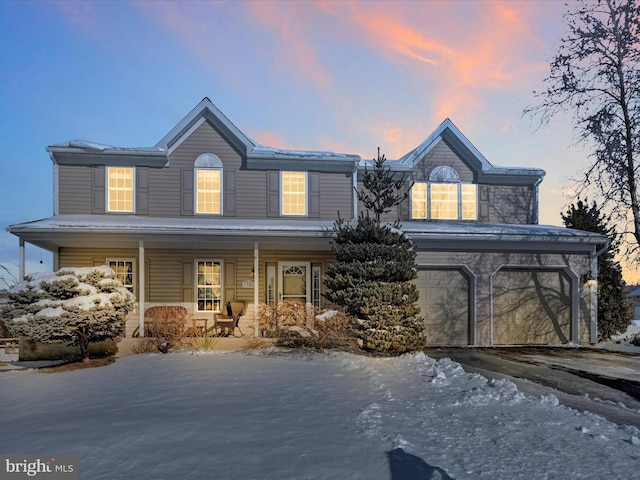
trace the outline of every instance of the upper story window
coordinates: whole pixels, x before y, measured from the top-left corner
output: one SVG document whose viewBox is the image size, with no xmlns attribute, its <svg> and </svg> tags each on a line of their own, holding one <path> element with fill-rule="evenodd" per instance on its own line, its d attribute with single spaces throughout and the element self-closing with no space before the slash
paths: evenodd
<svg viewBox="0 0 640 480">
<path fill-rule="evenodd" d="M 428 183 L 415 182 L 411 191 L 411 219 L 463 220 L 477 220 L 477 185 L 473 184 L 461 183 L 458 173 L 452 168 L 447 166 L 438 166 L 431 172 Z"/>
<path fill-rule="evenodd" d="M 196 188 L 195 201 L 195 210 L 196 214 L 221 214 L 222 208 L 222 161 L 215 155 L 207 153 L 199 156 L 194 163 L 195 183 Z"/>
<path fill-rule="evenodd" d="M 134 210 L 134 168 L 130 167 L 107 167 L 107 208 L 109 212 L 128 212 L 132 213 Z"/>
<path fill-rule="evenodd" d="M 291 172 L 283 171 L 281 174 L 281 215 L 294 215 L 303 216 L 307 214 L 307 172 Z"/>
</svg>

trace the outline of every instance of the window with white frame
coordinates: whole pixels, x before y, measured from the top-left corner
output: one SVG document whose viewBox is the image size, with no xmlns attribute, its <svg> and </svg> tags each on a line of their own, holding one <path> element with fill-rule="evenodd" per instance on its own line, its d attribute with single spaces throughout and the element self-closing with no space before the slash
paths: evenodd
<svg viewBox="0 0 640 480">
<path fill-rule="evenodd" d="M 107 259 L 107 264 L 116 274 L 117 279 L 132 293 L 134 293 L 134 277 L 135 259 Z"/>
<path fill-rule="evenodd" d="M 294 215 L 303 216 L 307 214 L 307 176 L 306 172 L 293 172 L 283 171 L 281 174 L 281 215 Z"/>
<path fill-rule="evenodd" d="M 428 182 L 415 182 L 411 190 L 411 219 L 452 220 L 477 220 L 477 185 L 468 183 L 462 183 L 457 172 L 453 168 L 446 166 L 439 166 L 432 171 Z"/>
<path fill-rule="evenodd" d="M 196 260 L 196 307 L 198 312 L 220 312 L 222 300 L 221 296 L 222 286 L 222 266 L 220 261 L 206 260 Z"/>
<path fill-rule="evenodd" d="M 207 153 L 199 156 L 194 163 L 195 185 L 195 210 L 196 214 L 221 214 L 222 208 L 222 161 L 215 155 Z"/>
<path fill-rule="evenodd" d="M 109 212 L 127 212 L 132 213 L 134 210 L 134 167 L 107 167 L 107 208 Z"/>
<path fill-rule="evenodd" d="M 275 306 L 276 300 L 276 267 L 271 265 L 267 266 L 267 279 L 266 284 L 267 300 L 267 304 L 271 306 Z"/>
</svg>

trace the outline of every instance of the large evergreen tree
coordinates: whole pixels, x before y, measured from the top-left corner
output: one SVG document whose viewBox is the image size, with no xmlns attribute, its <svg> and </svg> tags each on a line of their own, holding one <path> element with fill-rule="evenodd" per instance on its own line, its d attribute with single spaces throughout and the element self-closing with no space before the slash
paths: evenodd
<svg viewBox="0 0 640 480">
<path fill-rule="evenodd" d="M 622 276 L 620 265 L 615 259 L 619 249 L 619 240 L 615 228 L 608 226 L 608 222 L 594 201 L 590 207 L 587 201 L 578 200 L 577 205 L 571 205 L 562 217 L 564 223 L 566 227 L 602 234 L 610 239 L 610 245 L 598 258 L 598 334 L 601 340 L 607 340 L 613 335 L 623 332 L 629 324 L 630 318 L 630 308 L 625 290 L 625 283 Z"/>
<path fill-rule="evenodd" d="M 331 246 L 337 261 L 327 269 L 325 280 L 326 291 L 325 296 L 329 301 L 344 308 L 348 315 L 355 319 L 357 332 L 366 350 L 383 353 L 397 354 L 420 349 L 425 345 L 425 326 L 416 303 L 419 295 L 416 286 L 410 281 L 416 278 L 415 261 L 416 254 L 412 242 L 400 229 L 399 221 L 389 224 L 382 222 L 382 216 L 405 199 L 407 185 L 403 178 L 397 180 L 384 164 L 385 158 L 378 153 L 373 169 L 365 171 L 362 191 L 358 191 L 358 197 L 366 209 L 366 213 L 360 213 L 356 224 L 337 219 L 334 228 L 336 236 Z"/>
</svg>

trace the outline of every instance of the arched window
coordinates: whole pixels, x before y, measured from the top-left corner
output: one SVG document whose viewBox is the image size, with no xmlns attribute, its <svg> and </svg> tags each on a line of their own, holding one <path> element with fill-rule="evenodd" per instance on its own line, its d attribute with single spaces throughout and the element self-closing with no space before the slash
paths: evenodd
<svg viewBox="0 0 640 480">
<path fill-rule="evenodd" d="M 462 183 L 456 170 L 448 166 L 436 166 L 430 174 L 428 182 L 415 182 L 411 191 L 411 219 L 456 220 L 477 220 L 477 185 L 469 183 Z"/>
<path fill-rule="evenodd" d="M 195 210 L 196 214 L 221 214 L 222 210 L 222 161 L 215 155 L 210 153 L 206 153 L 199 156 L 194 162 L 195 188 Z"/>
<path fill-rule="evenodd" d="M 434 168 L 429 177 L 429 182 L 446 183 L 460 183 L 460 178 L 457 172 L 452 168 L 448 166 L 439 166 Z"/>
</svg>

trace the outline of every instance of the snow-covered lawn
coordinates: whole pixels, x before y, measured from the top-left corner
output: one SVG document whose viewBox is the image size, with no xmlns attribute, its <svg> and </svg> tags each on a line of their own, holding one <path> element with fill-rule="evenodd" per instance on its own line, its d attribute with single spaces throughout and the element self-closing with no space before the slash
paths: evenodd
<svg viewBox="0 0 640 480">
<path fill-rule="evenodd" d="M 184 353 L 129 356 L 105 367 L 57 373 L 30 371 L 0 372 L 0 453 L 63 453 L 79 455 L 81 479 L 374 479 L 452 478 L 457 479 L 636 479 L 640 468 L 640 431 L 631 427 L 620 427 L 592 415 L 579 413 L 559 405 L 554 397 L 538 398 L 524 397 L 511 382 L 492 382 L 480 376 L 465 373 L 459 365 L 446 359 L 436 362 L 421 353 L 394 358 L 372 358 L 344 353 L 306 354 L 269 349 L 262 351 L 194 354 Z M 408 472 L 422 470 L 423 476 L 410 476 Z"/>
</svg>

